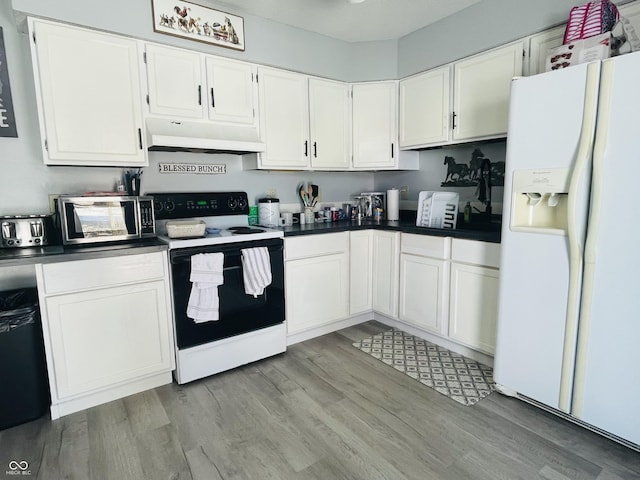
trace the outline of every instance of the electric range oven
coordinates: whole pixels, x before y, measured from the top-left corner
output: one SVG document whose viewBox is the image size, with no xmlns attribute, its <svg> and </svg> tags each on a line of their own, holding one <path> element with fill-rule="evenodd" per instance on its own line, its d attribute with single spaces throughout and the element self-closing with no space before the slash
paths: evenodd
<svg viewBox="0 0 640 480">
<path fill-rule="evenodd" d="M 176 381 L 182 384 L 286 351 L 283 243 L 282 230 L 248 226 L 248 201 L 246 192 L 201 192 L 196 193 L 153 193 L 158 238 L 168 244 L 174 309 L 174 327 L 176 338 Z M 223 283 L 217 287 L 219 321 L 196 322 L 187 315 L 187 307 L 193 284 L 190 280 L 192 256 L 205 253 L 223 253 Z M 272 280 L 261 295 L 256 296 L 245 293 L 241 250 L 255 247 L 267 247 Z M 207 234 L 193 238 L 168 238 L 166 224 L 169 220 L 199 219 L 205 222 Z"/>
</svg>

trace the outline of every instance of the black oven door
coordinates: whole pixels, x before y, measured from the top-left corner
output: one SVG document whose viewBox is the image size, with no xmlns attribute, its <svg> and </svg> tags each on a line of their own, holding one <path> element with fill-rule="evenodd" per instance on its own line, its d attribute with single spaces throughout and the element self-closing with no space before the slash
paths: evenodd
<svg viewBox="0 0 640 480">
<path fill-rule="evenodd" d="M 174 301 L 174 311 L 177 343 L 179 350 L 253 331 L 282 323 L 285 319 L 283 244 L 282 238 L 264 240 L 177 249 L 170 252 Z M 219 307 L 219 320 L 199 323 L 188 317 L 186 312 L 192 284 L 189 279 L 191 270 L 191 256 L 196 254 L 224 252 L 224 282 L 218 287 Z M 256 297 L 245 293 L 241 257 L 241 249 L 268 246 L 271 265 L 272 283 L 265 290 L 263 294 Z"/>
</svg>

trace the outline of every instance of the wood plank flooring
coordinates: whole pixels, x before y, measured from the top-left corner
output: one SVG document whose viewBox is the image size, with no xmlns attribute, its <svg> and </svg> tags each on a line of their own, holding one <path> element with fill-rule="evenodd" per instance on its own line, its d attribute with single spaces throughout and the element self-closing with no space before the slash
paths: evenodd
<svg viewBox="0 0 640 480">
<path fill-rule="evenodd" d="M 92 480 L 128 479 L 285 480 L 289 479 L 348 480 L 453 479 L 640 480 L 640 454 L 589 431 L 525 403 L 494 393 L 471 407 L 462 406 L 351 346 L 351 342 L 388 329 L 377 322 L 369 322 L 292 346 L 285 354 L 182 386 L 176 383 L 51 421 L 47 417 L 0 432 L 0 477 L 10 478 L 8 465 L 11 460 L 29 462 L 30 478 L 48 480 L 67 479 Z"/>
</svg>

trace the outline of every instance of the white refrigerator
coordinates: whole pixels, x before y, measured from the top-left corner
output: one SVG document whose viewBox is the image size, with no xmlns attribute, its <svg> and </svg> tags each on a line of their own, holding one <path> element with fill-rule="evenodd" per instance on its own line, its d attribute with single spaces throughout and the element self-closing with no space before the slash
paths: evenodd
<svg viewBox="0 0 640 480">
<path fill-rule="evenodd" d="M 608 434 L 637 449 L 640 444 L 640 213 L 636 196 L 640 194 L 640 52 L 515 80 L 512 84 L 504 192 L 499 309 L 494 374 L 498 390 L 527 400 Z"/>
</svg>

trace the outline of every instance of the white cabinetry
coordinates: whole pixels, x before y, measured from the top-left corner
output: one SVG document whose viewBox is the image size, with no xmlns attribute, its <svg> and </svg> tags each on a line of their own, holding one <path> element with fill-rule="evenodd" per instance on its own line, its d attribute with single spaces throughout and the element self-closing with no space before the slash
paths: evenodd
<svg viewBox="0 0 640 480">
<path fill-rule="evenodd" d="M 304 75 L 282 70 L 261 67 L 258 69 L 259 86 L 260 124 L 266 146 L 265 151 L 259 154 L 259 168 L 276 169 L 305 169 L 309 164 L 309 119 L 308 96 L 308 78 Z"/>
<path fill-rule="evenodd" d="M 122 166 L 143 166 L 148 164 L 147 151 L 143 136 L 142 99 L 138 61 L 138 48 L 135 40 L 118 36 L 30 18 L 29 23 L 38 108 L 45 165 Z"/>
<path fill-rule="evenodd" d="M 500 244 L 458 239 L 453 238 L 452 242 L 450 296 L 449 336 L 453 339 L 470 347 L 489 354 L 494 354 L 498 303 L 499 263 Z"/>
<path fill-rule="evenodd" d="M 392 168 L 397 165 L 396 156 L 398 149 L 396 138 L 397 126 L 397 82 L 384 82 L 353 84 L 353 168 L 377 169 Z"/>
<path fill-rule="evenodd" d="M 310 117 L 309 121 L 311 166 L 313 170 L 330 169 L 346 170 L 350 167 L 351 151 L 351 130 L 352 124 L 350 94 L 350 86 L 345 83 L 315 78 L 309 78 L 309 103 Z"/>
<path fill-rule="evenodd" d="M 373 287 L 373 230 L 360 230 L 350 232 L 350 294 L 349 311 L 350 315 L 354 315 L 371 311 L 373 307 L 372 299 Z"/>
<path fill-rule="evenodd" d="M 260 154 L 258 167 L 268 169 L 334 169 L 344 170 L 349 168 L 351 149 L 351 116 L 349 92 L 350 88 L 348 84 L 311 77 L 287 71 L 268 68 L 259 68 L 260 110 L 261 126 L 266 144 L 266 151 Z"/>
<path fill-rule="evenodd" d="M 36 269 L 52 403 L 50 415 L 54 418 L 171 382 L 171 372 L 174 366 L 170 295 L 166 251 L 115 257 L 72 261 L 37 265 Z"/>
<path fill-rule="evenodd" d="M 454 64 L 454 113 L 453 140 L 464 140 L 481 137 L 488 137 L 505 136 L 507 131 L 508 111 L 510 96 L 511 79 L 522 74 L 523 54 L 523 41 L 505 46 L 459 61 Z"/>
<path fill-rule="evenodd" d="M 399 82 L 399 116 L 399 143 L 401 148 L 417 146 L 427 144 L 445 142 L 449 140 L 449 124 L 451 108 L 450 101 L 450 65 L 409 77 Z"/>
<path fill-rule="evenodd" d="M 402 234 L 401 241 L 400 271 L 399 318 L 420 328 L 442 335 L 446 334 L 448 303 L 449 256 L 451 239 L 447 237 L 434 237 L 412 234 Z"/>
<path fill-rule="evenodd" d="M 291 334 L 314 328 L 349 316 L 349 232 L 285 238 L 285 285 L 287 334 Z"/>
<path fill-rule="evenodd" d="M 358 83 L 352 85 L 353 105 L 353 160 L 352 165 L 354 169 L 370 170 L 419 169 L 417 152 L 400 152 L 398 144 L 398 82 L 394 81 L 385 82 Z"/>
<path fill-rule="evenodd" d="M 373 230 L 373 264 L 372 287 L 373 297 L 372 301 L 374 311 L 381 313 L 392 318 L 398 318 L 398 296 L 399 264 L 400 232 L 382 231 Z"/>
<path fill-rule="evenodd" d="M 547 53 L 550 48 L 554 48 L 562 45 L 566 26 L 562 25 L 539 33 L 529 37 L 529 51 L 528 60 L 525 65 L 525 75 L 533 75 L 545 72 L 545 68 Z"/>
<path fill-rule="evenodd" d="M 145 60 L 147 68 L 148 102 L 150 113 L 156 115 L 165 115 L 177 118 L 192 118 L 201 119 L 205 116 L 202 98 L 203 91 L 203 56 L 197 52 L 151 44 L 146 44 L 145 49 Z"/>
<path fill-rule="evenodd" d="M 449 144 L 476 139 L 488 139 L 506 137 L 511 78 L 522 74 L 523 41 L 514 43 L 467 58 L 442 67 L 400 80 L 400 130 L 401 148 L 407 149 Z"/>
<path fill-rule="evenodd" d="M 147 68 L 148 102 L 150 114 L 171 117 L 175 119 L 194 119 L 255 126 L 257 130 L 258 121 L 256 113 L 257 101 L 256 67 L 252 64 L 206 55 L 193 51 L 154 44 L 145 44 L 145 60 Z"/>
</svg>

